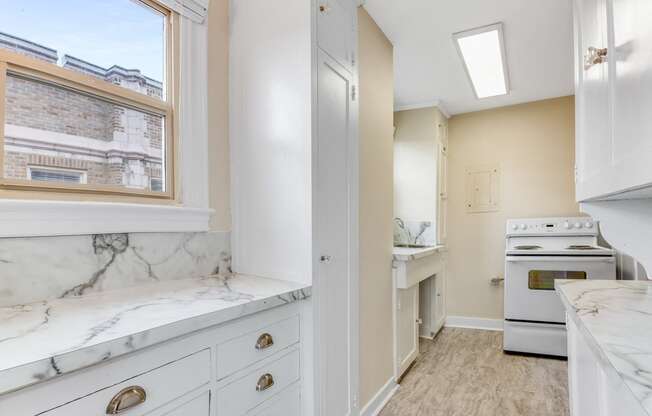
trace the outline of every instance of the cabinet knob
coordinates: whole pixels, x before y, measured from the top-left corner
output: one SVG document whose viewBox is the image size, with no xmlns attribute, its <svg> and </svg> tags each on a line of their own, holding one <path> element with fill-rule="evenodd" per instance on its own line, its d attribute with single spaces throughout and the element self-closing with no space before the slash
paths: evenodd
<svg viewBox="0 0 652 416">
<path fill-rule="evenodd" d="M 139 386 L 130 386 L 117 393 L 110 401 L 106 409 L 106 414 L 111 415 L 119 414 L 131 409 L 145 402 L 147 396 L 145 390 Z"/>
<path fill-rule="evenodd" d="M 595 65 L 600 64 L 607 62 L 608 52 L 608 48 L 601 48 L 589 47 L 584 57 L 584 69 L 587 70 Z"/>
<path fill-rule="evenodd" d="M 268 373 L 262 375 L 259 379 L 256 386 L 256 391 L 261 392 L 266 390 L 270 388 L 274 385 L 274 379 L 272 375 Z"/>
<path fill-rule="evenodd" d="M 323 13 L 325 13 L 329 11 L 330 9 L 330 7 L 326 5 L 323 4 L 319 6 L 319 11 Z"/>
<path fill-rule="evenodd" d="M 255 347 L 258 350 L 263 350 L 268 348 L 274 345 L 273 337 L 269 334 L 265 333 L 261 335 L 260 336 L 257 341 Z"/>
</svg>

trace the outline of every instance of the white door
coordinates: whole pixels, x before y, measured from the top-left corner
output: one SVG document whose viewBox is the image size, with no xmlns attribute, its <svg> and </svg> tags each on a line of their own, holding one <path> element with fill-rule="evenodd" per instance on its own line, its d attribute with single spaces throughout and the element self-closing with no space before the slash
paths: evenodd
<svg viewBox="0 0 652 416">
<path fill-rule="evenodd" d="M 419 352 L 419 327 L 418 323 L 419 315 L 419 285 L 417 284 L 407 289 L 397 289 L 397 344 L 398 350 L 397 352 L 398 358 L 397 366 L 398 370 L 397 374 L 399 379 L 417 357 Z"/>
<path fill-rule="evenodd" d="M 318 65 L 318 84 L 316 160 L 315 236 L 315 249 L 317 264 L 314 283 L 314 291 L 317 304 L 317 351 L 319 358 L 318 378 L 321 384 L 318 390 L 322 416 L 341 416 L 357 414 L 358 364 L 358 333 L 357 196 L 357 150 L 355 104 L 352 100 L 353 81 L 349 72 L 326 54 L 320 51 Z"/>
<path fill-rule="evenodd" d="M 602 49 L 608 47 L 607 30 L 607 13 L 606 0 L 575 0 L 576 72 L 576 120 L 577 130 L 576 139 L 577 199 L 581 200 L 600 192 L 600 187 L 604 185 L 601 175 L 611 164 L 611 137 L 609 110 L 608 64 L 596 64 L 586 67 L 584 60 L 590 48 Z"/>
<path fill-rule="evenodd" d="M 356 10 L 354 2 L 350 0 L 318 0 L 317 22 L 318 28 L 318 41 L 319 47 L 347 69 L 351 71 L 355 63 L 355 31 L 356 26 L 354 23 Z"/>
</svg>

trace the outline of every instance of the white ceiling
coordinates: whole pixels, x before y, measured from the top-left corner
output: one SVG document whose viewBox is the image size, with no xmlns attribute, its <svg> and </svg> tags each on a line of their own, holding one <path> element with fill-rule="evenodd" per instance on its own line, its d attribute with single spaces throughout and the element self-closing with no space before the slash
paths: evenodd
<svg viewBox="0 0 652 416">
<path fill-rule="evenodd" d="M 449 114 L 456 114 L 574 94 L 573 60 L 572 9 L 571 0 L 367 0 L 364 6 L 394 45 L 395 77 L 395 107 L 399 109 L 416 108 L 440 103 Z M 452 39 L 453 33 L 498 22 L 504 22 L 506 50 L 511 91 L 508 96 L 480 100 L 476 99 Z"/>
</svg>

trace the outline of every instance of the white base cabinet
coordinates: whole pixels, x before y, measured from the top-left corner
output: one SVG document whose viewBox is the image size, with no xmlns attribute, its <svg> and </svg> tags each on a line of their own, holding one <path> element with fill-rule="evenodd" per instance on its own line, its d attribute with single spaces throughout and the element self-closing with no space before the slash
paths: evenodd
<svg viewBox="0 0 652 416">
<path fill-rule="evenodd" d="M 421 323 L 419 330 L 419 337 L 433 339 L 443 327 L 445 323 L 445 277 L 443 271 L 423 281 L 419 285 L 419 319 Z"/>
<path fill-rule="evenodd" d="M 125 356 L 4 395 L 0 397 L 0 415 L 84 416 L 112 414 L 131 416 L 203 416 L 274 415 L 297 416 L 301 413 L 301 361 L 311 359 L 309 354 L 301 355 L 300 323 L 304 308 L 309 308 L 309 301 L 303 301 L 266 311 L 142 350 Z M 112 403 L 118 403 L 122 398 L 122 404 L 110 411 Z"/>
<path fill-rule="evenodd" d="M 418 356 L 419 352 L 419 285 L 415 285 L 407 289 L 396 289 L 396 295 L 397 299 L 396 306 L 397 325 L 396 326 L 398 379 L 402 376 Z"/>
<path fill-rule="evenodd" d="M 569 389 L 569 406 L 571 416 L 647 416 L 647 412 L 643 409 L 632 393 L 620 378 L 601 363 L 600 359 L 596 356 L 571 318 L 567 316 L 568 363 Z"/>
<path fill-rule="evenodd" d="M 419 354 L 419 337 L 433 338 L 445 324 L 445 256 L 443 249 L 426 256 L 393 261 L 393 299 L 395 380 L 399 380 L 417 358 Z"/>
</svg>

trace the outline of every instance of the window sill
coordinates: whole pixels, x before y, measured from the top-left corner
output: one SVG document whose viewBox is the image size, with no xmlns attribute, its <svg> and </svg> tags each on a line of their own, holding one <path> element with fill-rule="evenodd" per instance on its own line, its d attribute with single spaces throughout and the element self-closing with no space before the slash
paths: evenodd
<svg viewBox="0 0 652 416">
<path fill-rule="evenodd" d="M 0 200 L 0 237 L 17 237 L 71 235 L 135 232 L 200 232 L 209 230 L 209 220 L 213 210 L 209 209 L 172 206 L 150 205 L 121 203 L 54 201 L 8 200 Z"/>
</svg>

